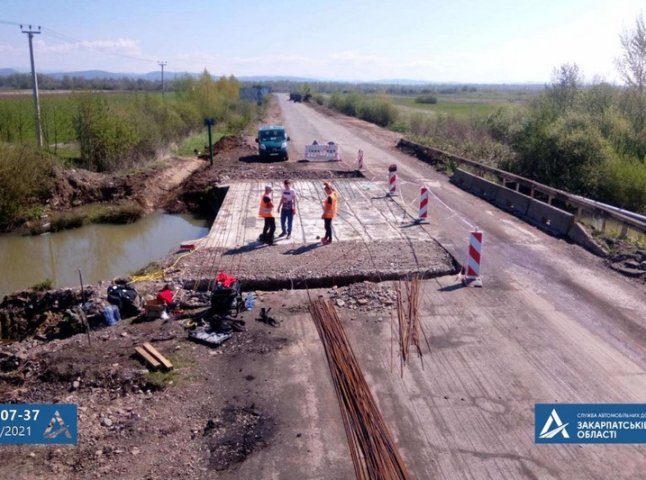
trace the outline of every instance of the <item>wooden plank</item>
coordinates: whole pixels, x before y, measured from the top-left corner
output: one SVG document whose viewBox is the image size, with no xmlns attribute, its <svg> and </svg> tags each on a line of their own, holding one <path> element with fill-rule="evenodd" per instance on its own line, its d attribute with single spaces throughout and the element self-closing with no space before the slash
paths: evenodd
<svg viewBox="0 0 646 480">
<path fill-rule="evenodd" d="M 142 357 L 147 364 L 148 367 L 154 370 L 158 369 L 162 364 L 152 356 L 143 348 L 139 346 L 134 348 L 137 354 Z"/>
<path fill-rule="evenodd" d="M 173 369 L 173 364 L 149 343 L 145 342 L 142 347 L 155 359 L 162 364 L 165 369 L 169 370 Z"/>
</svg>

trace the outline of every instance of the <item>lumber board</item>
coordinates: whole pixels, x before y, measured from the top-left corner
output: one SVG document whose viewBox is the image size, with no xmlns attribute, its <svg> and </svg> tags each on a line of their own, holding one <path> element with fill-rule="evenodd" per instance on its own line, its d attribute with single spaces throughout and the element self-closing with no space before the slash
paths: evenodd
<svg viewBox="0 0 646 480">
<path fill-rule="evenodd" d="M 143 348 L 156 360 L 166 369 L 169 370 L 173 369 L 173 364 L 148 342 L 143 343 Z"/>
<path fill-rule="evenodd" d="M 139 346 L 134 348 L 136 352 L 139 356 L 143 358 L 150 368 L 154 370 L 158 369 L 162 365 L 156 358 L 150 355 L 143 347 Z"/>
</svg>

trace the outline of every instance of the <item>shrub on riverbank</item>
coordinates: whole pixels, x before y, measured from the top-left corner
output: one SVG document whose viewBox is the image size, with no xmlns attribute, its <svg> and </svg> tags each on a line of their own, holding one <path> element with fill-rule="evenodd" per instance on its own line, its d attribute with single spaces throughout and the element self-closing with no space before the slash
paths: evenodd
<svg viewBox="0 0 646 480">
<path fill-rule="evenodd" d="M 78 207 L 66 212 L 57 212 L 52 214 L 49 219 L 50 227 L 50 231 L 54 232 L 76 228 L 93 223 L 118 224 L 124 224 L 133 223 L 143 216 L 143 210 L 140 206 L 133 202 L 124 202 L 116 205 L 104 204 L 94 204 Z"/>
<path fill-rule="evenodd" d="M 24 145 L 13 145 L 0 143 L 0 229 L 7 230 L 18 217 L 29 217 L 38 214 L 36 206 L 41 205 L 48 196 L 50 190 L 53 167 L 51 158 L 43 152 Z"/>
</svg>

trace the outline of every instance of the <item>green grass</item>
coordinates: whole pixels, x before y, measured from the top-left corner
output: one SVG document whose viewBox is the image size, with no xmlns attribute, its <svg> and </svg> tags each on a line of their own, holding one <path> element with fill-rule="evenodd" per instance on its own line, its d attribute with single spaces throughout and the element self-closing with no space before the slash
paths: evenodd
<svg viewBox="0 0 646 480">
<path fill-rule="evenodd" d="M 208 149 L 208 132 L 207 131 L 187 137 L 177 148 L 177 155 L 184 156 L 194 156 L 194 149 L 202 152 L 206 146 Z M 212 140 L 214 144 L 225 135 L 225 132 L 219 131 L 212 132 Z"/>
<path fill-rule="evenodd" d="M 57 212 L 52 214 L 50 218 L 51 227 L 51 231 L 58 231 L 76 228 L 93 223 L 122 224 L 132 223 L 139 219 L 143 213 L 142 209 L 137 204 L 130 202 L 125 202 L 116 205 L 104 204 L 91 204 L 78 207 L 65 212 Z"/>
<path fill-rule="evenodd" d="M 432 93 L 439 101 L 435 104 L 425 104 L 414 102 L 418 95 L 408 96 L 391 96 L 393 103 L 400 108 L 401 113 L 408 114 L 416 111 L 437 114 L 449 115 L 459 119 L 478 117 L 483 117 L 496 112 L 500 108 L 510 109 L 521 108 L 527 105 L 538 93 L 531 91 L 477 91 L 475 92 L 462 92 L 451 94 Z"/>
<path fill-rule="evenodd" d="M 163 355 L 173 364 L 173 369 L 169 371 L 156 371 L 147 373 L 147 377 L 150 383 L 160 389 L 163 389 L 169 386 L 171 381 L 174 387 L 183 382 L 196 380 L 197 378 L 194 368 L 196 366 L 196 362 L 191 353 L 186 347 Z"/>
<path fill-rule="evenodd" d="M 416 111 L 439 114 L 445 114 L 453 116 L 457 118 L 478 117 L 486 116 L 495 112 L 500 108 L 516 108 L 524 103 L 519 101 L 515 101 L 511 98 L 496 96 L 489 98 L 483 96 L 479 97 L 471 95 L 447 95 L 437 94 L 438 103 L 434 104 L 424 104 L 415 102 L 415 97 L 411 96 L 392 96 L 393 103 L 406 113 L 412 113 L 412 111 Z"/>
<path fill-rule="evenodd" d="M 53 288 L 53 282 L 51 279 L 47 278 L 46 279 L 32 286 L 31 289 L 38 292 L 42 292 L 50 290 Z"/>
</svg>

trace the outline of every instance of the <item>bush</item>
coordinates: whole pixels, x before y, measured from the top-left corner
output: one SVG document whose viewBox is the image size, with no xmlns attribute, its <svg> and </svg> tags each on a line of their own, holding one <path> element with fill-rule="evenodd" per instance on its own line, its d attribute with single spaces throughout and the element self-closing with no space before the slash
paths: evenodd
<svg viewBox="0 0 646 480">
<path fill-rule="evenodd" d="M 436 96 L 431 95 L 423 95 L 415 98 L 415 102 L 417 103 L 424 104 L 437 104 L 438 101 Z"/>
<path fill-rule="evenodd" d="M 19 146 L 0 143 L 0 204 L 0 226 L 6 228 L 28 209 L 32 208 L 36 205 L 44 203 L 50 192 L 53 166 L 50 158 L 42 152 L 27 146 Z"/>
<path fill-rule="evenodd" d="M 598 188 L 600 174 L 599 167 L 612 156 L 612 148 L 595 123 L 595 119 L 588 115 L 572 111 L 557 117 L 554 121 L 545 122 L 540 118 L 532 118 L 518 134 L 514 145 L 520 156 L 515 169 L 517 173 L 549 185 L 584 195 L 589 194 Z"/>
<path fill-rule="evenodd" d="M 384 97 L 372 98 L 374 97 L 364 97 L 360 102 L 358 108 L 358 116 L 362 119 L 383 127 L 386 127 L 392 124 L 396 121 L 398 115 L 398 111 L 388 98 Z"/>
<path fill-rule="evenodd" d="M 331 95 L 328 105 L 331 108 L 338 111 L 346 115 L 357 117 L 384 127 L 389 126 L 397 120 L 398 115 L 398 111 L 387 97 L 378 97 L 362 95 L 354 92 L 343 94 L 336 92 Z"/>
<path fill-rule="evenodd" d="M 619 157 L 608 160 L 602 167 L 603 180 L 600 184 L 598 195 L 601 200 L 638 213 L 646 214 L 646 164 L 638 159 L 629 157 Z"/>
<path fill-rule="evenodd" d="M 31 287 L 31 290 L 38 292 L 44 292 L 52 289 L 53 287 L 53 282 L 51 279 L 47 278 L 46 279 L 36 284 Z"/>
<path fill-rule="evenodd" d="M 88 170 L 95 170 L 100 172 L 113 170 L 123 165 L 124 159 L 136 144 L 136 135 L 134 129 L 129 125 L 125 115 L 120 115 L 109 107 L 105 99 L 91 94 L 83 94 L 78 97 L 78 109 L 75 124 L 81 150 L 81 159 L 86 163 Z"/>
</svg>

